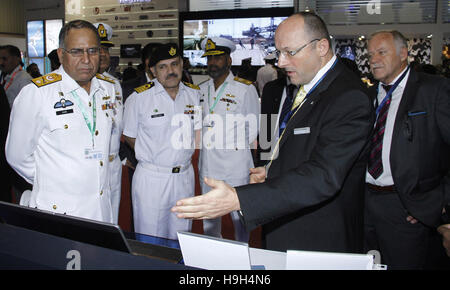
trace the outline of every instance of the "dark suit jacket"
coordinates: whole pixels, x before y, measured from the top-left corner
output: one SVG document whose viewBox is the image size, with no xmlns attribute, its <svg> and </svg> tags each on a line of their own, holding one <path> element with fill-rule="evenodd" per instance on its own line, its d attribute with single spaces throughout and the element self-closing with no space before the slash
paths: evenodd
<svg viewBox="0 0 450 290">
<path fill-rule="evenodd" d="M 450 165 L 450 80 L 448 79 L 410 70 L 410 74 L 401 99 L 395 121 L 390 154 L 390 162 L 394 183 L 403 204 L 410 214 L 423 223 L 430 226 L 438 226 L 445 198 L 449 201 L 450 191 L 449 171 Z"/>
<path fill-rule="evenodd" d="M 363 201 L 367 158 L 361 154 L 371 132 L 374 120 L 374 110 L 365 88 L 354 74 L 338 61 L 312 93 L 297 114 L 288 122 L 284 135 L 280 140 L 280 149 L 278 157 L 272 162 L 266 182 L 237 187 L 237 192 L 243 214 L 243 221 L 248 230 L 263 224 L 263 242 L 266 248 L 281 251 L 292 249 L 343 252 L 361 252 L 363 248 Z M 294 134 L 295 128 L 305 128 L 300 130 L 300 134 Z"/>
<path fill-rule="evenodd" d="M 283 92 L 287 82 L 285 77 L 283 77 L 269 82 L 264 86 L 263 91 L 261 98 L 261 115 L 266 117 L 261 119 L 260 128 L 260 139 L 269 142 L 273 139 L 273 129 L 275 129 L 271 127 L 276 125 L 276 121 L 271 123 L 271 114 L 278 114 Z M 261 147 L 261 141 L 258 144 L 258 157 L 259 157 L 262 152 L 270 152 L 270 148 L 264 148 L 268 146 L 265 143 L 262 149 Z M 261 160 L 258 158 L 258 167 L 266 164 L 268 160 Z"/>
</svg>

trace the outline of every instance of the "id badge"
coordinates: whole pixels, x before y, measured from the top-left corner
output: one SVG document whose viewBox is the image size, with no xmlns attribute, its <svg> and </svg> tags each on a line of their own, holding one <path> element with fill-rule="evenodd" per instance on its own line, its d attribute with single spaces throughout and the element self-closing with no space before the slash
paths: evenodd
<svg viewBox="0 0 450 290">
<path fill-rule="evenodd" d="M 96 160 L 102 160 L 103 158 L 103 152 L 100 150 L 98 150 L 90 148 L 86 148 L 84 151 L 84 153 L 85 159 Z"/>
</svg>

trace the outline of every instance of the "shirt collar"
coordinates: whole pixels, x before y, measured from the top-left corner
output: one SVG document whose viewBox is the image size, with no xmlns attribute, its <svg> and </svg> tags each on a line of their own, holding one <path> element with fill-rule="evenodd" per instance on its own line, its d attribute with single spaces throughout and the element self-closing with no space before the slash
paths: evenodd
<svg viewBox="0 0 450 290">
<path fill-rule="evenodd" d="M 333 56 L 318 72 L 312 80 L 308 83 L 304 85 L 304 89 L 306 93 L 310 93 L 309 92 L 314 86 L 326 73 L 332 66 L 334 63 L 336 59 L 336 57 L 334 54 Z"/>
<path fill-rule="evenodd" d="M 82 89 L 84 90 L 71 76 L 66 73 L 62 65 L 57 69 L 54 72 L 61 75 L 62 77 L 62 87 L 63 93 L 70 93 L 70 92 Z M 103 86 L 100 83 L 98 79 L 94 76 L 91 81 L 90 94 L 91 95 L 92 95 L 99 89 L 104 90 Z"/>
<path fill-rule="evenodd" d="M 406 83 L 407 80 L 409 75 L 409 70 L 408 72 L 399 84 L 398 87 L 402 88 L 405 87 Z M 397 76 L 389 85 L 393 85 L 401 76 L 408 68 L 408 66 L 406 66 Z M 379 82 L 379 87 L 378 85 L 379 91 L 383 91 L 385 90 L 380 90 L 382 83 L 383 82 Z"/>
<path fill-rule="evenodd" d="M 151 81 L 154 82 L 155 86 L 155 93 L 158 94 L 166 94 L 168 97 L 169 95 L 161 83 L 156 78 Z M 179 95 L 181 90 L 185 90 L 186 88 L 186 87 L 183 83 L 182 85 L 182 81 L 180 81 L 179 86 L 179 90 L 177 94 L 178 95 Z"/>
<path fill-rule="evenodd" d="M 12 77 L 13 74 L 21 69 L 21 65 L 20 64 L 9 74 L 5 74 L 4 77 L 5 79 L 9 78 L 8 79 Z"/>
</svg>

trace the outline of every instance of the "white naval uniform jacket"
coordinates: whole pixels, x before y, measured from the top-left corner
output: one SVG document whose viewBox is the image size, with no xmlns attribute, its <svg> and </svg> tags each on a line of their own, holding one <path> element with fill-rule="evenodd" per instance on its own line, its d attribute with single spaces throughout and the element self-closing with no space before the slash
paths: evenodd
<svg viewBox="0 0 450 290">
<path fill-rule="evenodd" d="M 170 210 L 178 199 L 194 196 L 195 192 L 195 179 L 191 160 L 195 146 L 195 131 L 201 129 L 200 104 L 200 94 L 198 89 L 194 89 L 180 83 L 178 93 L 174 101 L 168 94 L 164 88 L 156 79 L 136 89 L 134 93 L 127 98 L 124 111 L 124 135 L 135 139 L 135 151 L 138 164 L 133 176 L 132 191 L 134 230 L 139 233 L 172 239 L 177 239 L 177 231 L 190 231 L 192 221 L 178 218 Z M 179 170 L 173 171 L 175 169 L 179 166 Z"/>
<path fill-rule="evenodd" d="M 6 156 L 9 163 L 25 180 L 33 185 L 29 206 L 53 212 L 107 222 L 112 222 L 112 217 L 108 179 L 108 159 L 112 127 L 112 106 L 107 103 L 115 94 L 114 86 L 100 75 L 92 79 L 89 96 L 64 70 L 62 66 L 52 73 L 36 79 L 30 84 L 23 88 L 14 103 L 12 110 L 6 146 Z M 86 109 L 87 115 L 93 127 L 93 97 L 96 102 L 96 131 L 91 135 L 78 103 L 72 93 L 76 93 Z"/>
<path fill-rule="evenodd" d="M 223 84 L 216 91 L 214 88 L 214 83 L 212 79 L 200 85 L 202 96 L 201 102 L 203 109 L 203 123 L 202 146 L 199 162 L 200 176 L 213 178 L 226 181 L 234 186 L 244 184 L 248 182 L 250 168 L 254 167 L 253 161 L 250 149 L 250 144 L 257 138 L 259 125 L 260 105 L 256 89 L 249 81 L 236 77 L 230 72 Z M 239 119 L 239 114 L 248 120 L 252 119 L 256 122 L 251 124 L 243 119 Z M 230 122 L 228 118 L 234 116 L 238 117 L 237 122 Z M 213 109 L 215 98 L 220 98 Z M 225 88 L 221 93 L 221 88 L 226 84 Z M 241 134 L 245 128 L 245 134 Z"/>
<path fill-rule="evenodd" d="M 118 224 L 118 218 L 120 205 L 121 193 L 122 164 L 119 157 L 120 141 L 123 130 L 123 98 L 122 89 L 119 80 L 112 76 L 112 75 L 104 71 L 103 75 L 114 82 L 115 92 L 115 96 L 111 96 L 110 102 L 113 107 L 112 110 L 113 127 L 110 145 L 109 162 L 109 180 L 111 192 L 111 202 L 113 213 L 113 223 Z"/>
</svg>

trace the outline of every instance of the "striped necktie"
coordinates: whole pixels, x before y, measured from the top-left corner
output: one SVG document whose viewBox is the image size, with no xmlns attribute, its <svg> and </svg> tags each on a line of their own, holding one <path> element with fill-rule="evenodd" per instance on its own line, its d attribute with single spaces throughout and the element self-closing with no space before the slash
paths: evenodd
<svg viewBox="0 0 450 290">
<path fill-rule="evenodd" d="M 283 131 L 286 126 L 288 118 L 286 118 L 286 115 L 290 114 L 291 108 L 293 104 L 293 94 L 296 87 L 294 84 L 291 84 L 286 87 L 286 97 L 284 102 L 283 105 L 279 120 L 280 124 L 279 129 L 279 135 L 280 137 Z M 287 119 L 286 121 L 284 120 Z"/>
<path fill-rule="evenodd" d="M 377 120 L 373 136 L 371 142 L 371 149 L 369 157 L 368 167 L 368 171 L 371 176 L 376 179 L 383 173 L 382 154 L 382 150 L 383 140 L 386 122 L 387 117 L 389 108 L 391 102 L 392 92 L 384 105 L 380 110 Z M 387 94 L 392 86 L 388 85 L 382 85 Z"/>
</svg>

